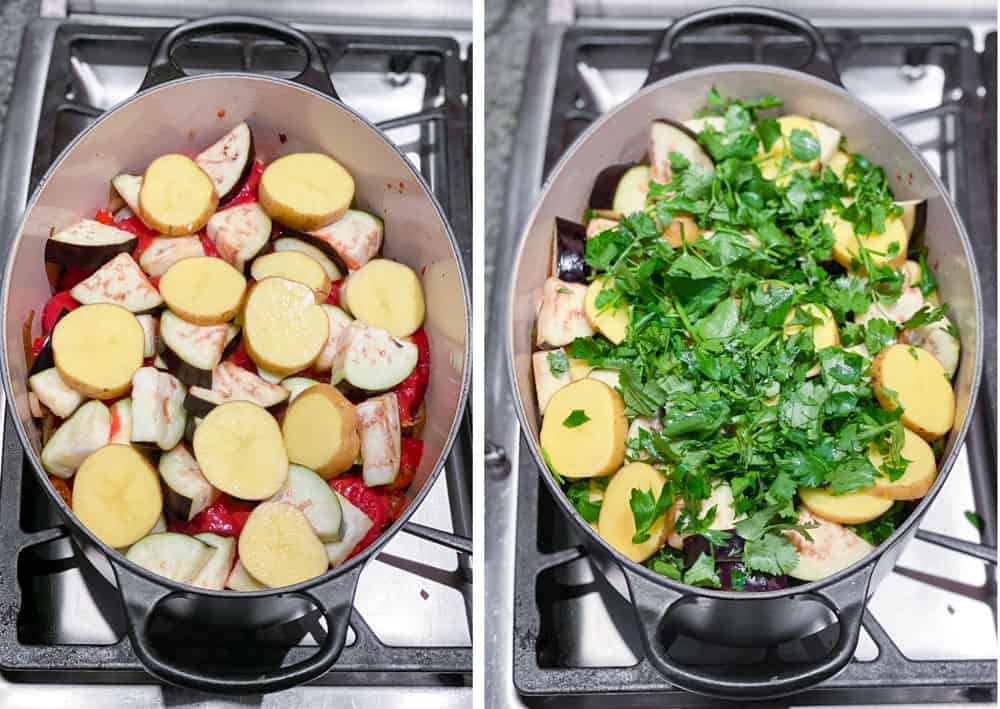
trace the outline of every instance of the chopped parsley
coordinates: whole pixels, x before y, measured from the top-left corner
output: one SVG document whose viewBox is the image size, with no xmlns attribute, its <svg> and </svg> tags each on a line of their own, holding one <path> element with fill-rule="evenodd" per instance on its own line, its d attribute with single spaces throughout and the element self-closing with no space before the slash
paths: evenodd
<svg viewBox="0 0 1000 709">
<path fill-rule="evenodd" d="M 562 349 L 548 353 L 546 358 L 550 373 L 555 378 L 560 378 L 569 371 L 569 364 L 568 357 Z"/>
<path fill-rule="evenodd" d="M 576 428 L 591 420 L 584 410 L 580 409 L 575 409 L 569 414 L 563 422 L 563 425 L 568 428 Z"/>
</svg>

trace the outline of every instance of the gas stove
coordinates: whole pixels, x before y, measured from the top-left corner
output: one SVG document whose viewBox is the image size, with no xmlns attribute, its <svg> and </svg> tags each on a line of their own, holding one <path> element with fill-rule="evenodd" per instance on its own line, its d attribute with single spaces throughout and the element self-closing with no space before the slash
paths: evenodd
<svg viewBox="0 0 1000 709">
<path fill-rule="evenodd" d="M 604 706 L 615 700 L 634 706 L 720 706 L 721 702 L 692 696 L 669 686 L 645 659 L 631 608 L 592 565 L 541 482 L 517 425 L 506 377 L 497 377 L 488 395 L 486 518 L 486 627 L 494 628 L 495 642 L 487 653 L 487 706 Z M 961 458 L 895 570 L 871 599 L 856 660 L 840 675 L 791 701 L 796 705 L 901 704 L 995 702 L 997 636 L 995 551 L 996 543 L 996 359 L 988 364 L 973 424 Z M 987 311 L 987 343 L 996 335 L 996 54 L 995 7 L 965 3 L 968 14 L 941 21 L 921 11 L 908 22 L 906 2 L 867 8 L 854 1 L 836 9 L 807 1 L 781 4 L 816 21 L 833 51 L 847 89 L 892 119 L 928 159 L 955 200 L 975 247 Z M 489 332 L 504 334 L 508 267 L 517 239 L 545 177 L 572 141 L 593 121 L 641 88 L 657 37 L 667 22 L 658 14 L 664 3 L 567 1 L 550 3 L 548 23 L 534 31 L 510 169 L 502 238 L 490 245 L 496 274 Z M 676 49 L 690 67 L 738 60 L 795 65 L 804 61 L 804 40 L 742 27 L 683 38 Z M 502 371 L 505 349 L 497 346 L 487 371 Z M 671 14 L 678 15 L 703 7 L 702 3 L 671 3 Z M 983 521 L 982 532 L 967 521 L 965 511 L 975 511 Z"/>
<path fill-rule="evenodd" d="M 0 634 L 0 707 L 154 707 L 193 703 L 203 706 L 231 706 L 234 702 L 156 684 L 142 669 L 128 643 L 116 594 L 91 574 L 35 480 L 8 417 L 4 427 L 0 482 L 0 535 L 10 552 L 0 562 L 0 593 L 4 619 Z M 363 706 L 456 707 L 471 704 L 471 576 L 469 555 L 457 552 L 471 533 L 471 429 L 467 418 L 446 468 L 412 520 L 432 528 L 422 537 L 399 533 L 361 574 L 347 646 L 334 670 L 313 684 L 257 699 L 261 706 L 330 706 L 346 700 Z M 291 6 L 292 19 L 322 48 L 341 99 L 384 129 L 426 178 L 450 219 L 468 273 L 471 266 L 472 239 L 467 57 L 471 36 L 471 12 L 464 2 L 439 2 L 432 16 L 420 16 L 399 2 L 337 16 L 317 4 Z M 173 3 L 158 8 L 149 3 L 43 3 L 43 14 L 25 32 L 0 153 L 2 233 L 13 234 L 30 192 L 60 151 L 97 116 L 137 91 L 156 40 L 175 22 L 206 13 L 194 3 Z M 229 36 L 198 39 L 178 48 L 175 58 L 191 73 L 219 70 L 245 70 L 289 78 L 297 72 L 299 59 L 295 49 L 259 38 Z M 308 616 L 276 632 L 277 645 L 315 645 Z M 179 641 L 193 653 L 212 653 L 193 636 Z M 248 3 L 244 11 L 270 14 L 264 4 Z"/>
</svg>

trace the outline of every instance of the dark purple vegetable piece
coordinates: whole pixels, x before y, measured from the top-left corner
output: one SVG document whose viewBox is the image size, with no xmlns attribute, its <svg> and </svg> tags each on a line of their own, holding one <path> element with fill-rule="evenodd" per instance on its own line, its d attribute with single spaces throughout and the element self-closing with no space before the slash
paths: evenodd
<svg viewBox="0 0 1000 709">
<path fill-rule="evenodd" d="M 187 417 L 190 424 L 194 417 L 205 418 L 219 403 L 199 395 L 199 392 L 189 389 L 185 397 L 184 404 L 184 408 L 191 416 Z M 198 387 L 192 387 L 193 390 Z"/>
<path fill-rule="evenodd" d="M 684 539 L 683 550 L 685 568 L 690 568 L 702 553 L 714 556 L 723 590 L 734 590 L 732 577 L 734 570 L 743 574 L 744 584 L 743 591 L 767 591 L 783 589 L 788 586 L 787 576 L 774 576 L 747 569 L 742 562 L 744 541 L 734 530 L 725 530 L 731 535 L 721 545 L 714 548 L 714 553 L 709 541 L 701 535 L 693 535 Z"/>
<path fill-rule="evenodd" d="M 589 208 L 596 210 L 613 210 L 616 191 L 623 175 L 629 170 L 637 165 L 637 163 L 624 163 L 608 166 L 602 170 L 595 179 L 588 203 Z"/>
<path fill-rule="evenodd" d="M 68 267 L 72 267 L 85 271 L 96 270 L 121 253 L 130 253 L 134 251 L 138 243 L 138 237 L 120 229 L 123 238 L 120 242 L 108 243 L 79 244 L 66 242 L 51 238 L 46 241 L 45 250 L 45 261 Z"/>
<path fill-rule="evenodd" d="M 161 338 L 160 342 L 162 347 L 160 354 L 169 371 L 184 384 L 189 387 L 196 386 L 211 388 L 212 382 L 212 371 L 200 369 L 189 364 L 169 348 L 163 344 Z"/>
<path fill-rule="evenodd" d="M 743 539 L 736 534 L 735 529 L 725 530 L 730 536 L 721 546 L 715 547 L 713 552 L 710 542 L 703 535 L 693 535 L 685 538 L 683 544 L 683 551 L 685 568 L 694 564 L 698 557 L 703 553 L 713 556 L 717 561 L 741 561 L 743 553 Z"/>
<path fill-rule="evenodd" d="M 741 572 L 743 577 L 743 588 L 738 590 L 753 592 L 758 591 L 769 591 L 780 590 L 788 587 L 788 580 L 786 576 L 774 576 L 747 569 L 742 562 L 734 561 L 720 561 L 716 565 L 723 590 L 736 590 L 733 585 L 733 572 Z"/>
<path fill-rule="evenodd" d="M 29 377 L 51 368 L 55 366 L 51 334 L 51 332 L 45 339 L 40 350 L 34 359 L 28 374 Z"/>
<path fill-rule="evenodd" d="M 566 282 L 586 283 L 591 270 L 585 260 L 586 242 L 586 229 L 584 225 L 557 217 L 554 223 L 553 234 L 552 275 Z"/>
</svg>

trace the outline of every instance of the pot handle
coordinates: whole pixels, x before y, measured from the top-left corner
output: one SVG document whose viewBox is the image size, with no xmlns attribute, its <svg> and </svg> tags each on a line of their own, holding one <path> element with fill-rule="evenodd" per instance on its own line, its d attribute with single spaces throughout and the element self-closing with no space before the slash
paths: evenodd
<svg viewBox="0 0 1000 709">
<path fill-rule="evenodd" d="M 316 653 L 307 659 L 290 666 L 255 674 L 216 675 L 197 669 L 181 667 L 158 654 L 148 635 L 148 625 L 159 604 L 170 596 L 180 593 L 142 577 L 116 560 L 112 561 L 125 614 L 128 636 L 135 655 L 147 671 L 156 678 L 175 685 L 218 694 L 250 694 L 274 692 L 308 682 L 327 672 L 334 664 L 344 648 L 358 579 L 364 566 L 359 565 L 313 588 L 290 595 L 301 595 L 316 604 L 326 618 L 327 632 Z"/>
<path fill-rule="evenodd" d="M 306 63 L 302 71 L 291 80 L 335 98 L 339 98 L 332 84 L 327 67 L 318 46 L 307 34 L 286 24 L 269 18 L 246 15 L 214 15 L 193 20 L 176 26 L 169 30 L 161 37 L 154 50 L 144 79 L 140 87 L 140 92 L 168 81 L 188 76 L 172 57 L 174 48 L 183 41 L 204 35 L 237 33 L 254 34 L 272 38 L 298 47 L 306 56 Z"/>
<path fill-rule="evenodd" d="M 798 69 L 839 86 L 843 86 L 837 69 L 825 40 L 817 28 L 805 19 L 795 14 L 767 7 L 736 5 L 708 9 L 692 13 L 677 20 L 661 34 L 644 86 L 689 68 L 680 63 L 674 54 L 674 46 L 681 35 L 711 27 L 730 24 L 751 24 L 771 27 L 803 35 L 809 40 L 811 46 L 809 59 Z"/>
<path fill-rule="evenodd" d="M 870 580 L 876 564 L 869 564 L 828 587 L 800 595 L 801 599 L 820 602 L 832 611 L 838 622 L 840 630 L 836 644 L 826 656 L 814 662 L 789 664 L 777 673 L 770 671 L 760 677 L 713 674 L 710 668 L 682 664 L 671 658 L 668 651 L 670 643 L 663 640 L 669 622 L 668 617 L 673 606 L 695 595 L 666 589 L 631 570 L 625 572 L 648 660 L 658 672 L 673 685 L 693 693 L 729 700 L 759 700 L 776 698 L 805 690 L 837 674 L 852 660 L 859 641 Z M 794 597 L 781 602 L 796 602 Z"/>
</svg>

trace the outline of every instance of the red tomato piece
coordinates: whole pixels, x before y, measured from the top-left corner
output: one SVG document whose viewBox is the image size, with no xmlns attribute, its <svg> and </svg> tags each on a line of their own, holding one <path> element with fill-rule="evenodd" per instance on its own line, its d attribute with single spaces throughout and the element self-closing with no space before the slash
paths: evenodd
<svg viewBox="0 0 1000 709">
<path fill-rule="evenodd" d="M 384 490 L 389 491 L 402 491 L 409 487 L 415 476 L 423 454 L 423 441 L 415 438 L 401 438 L 401 447 L 400 467 L 395 482 L 380 487 Z"/>
<path fill-rule="evenodd" d="M 53 295 L 43 308 L 42 317 L 42 323 L 43 333 L 47 334 L 50 333 L 63 313 L 71 311 L 79 307 L 80 303 L 67 291 L 63 291 Z"/>
<path fill-rule="evenodd" d="M 325 303 L 340 307 L 340 291 L 346 280 L 346 277 L 331 283 L 331 288 L 330 293 Z"/>
<path fill-rule="evenodd" d="M 393 390 L 396 394 L 399 411 L 401 425 L 405 427 L 414 424 L 419 408 L 425 397 L 429 381 L 430 371 L 430 357 L 429 342 L 422 326 L 408 339 L 418 346 L 418 361 L 413 371 Z"/>
<path fill-rule="evenodd" d="M 98 221 L 102 224 L 106 224 L 110 226 L 115 223 L 115 218 L 113 214 L 106 209 L 98 209 L 96 214 L 94 216 L 94 221 Z"/>
<path fill-rule="evenodd" d="M 389 498 L 386 492 L 377 488 L 371 488 L 366 486 L 361 478 L 353 475 L 342 475 L 329 480 L 330 487 L 340 494 L 369 517 L 373 525 L 367 534 L 355 547 L 348 558 L 355 556 L 370 545 L 391 522 L 389 515 Z"/>
<path fill-rule="evenodd" d="M 245 344 L 242 338 L 233 353 L 224 360 L 230 362 L 238 366 L 256 374 L 258 370 L 255 363 L 248 354 L 245 348 Z"/>
<path fill-rule="evenodd" d="M 31 350 L 32 348 L 32 354 L 36 356 L 40 353 L 44 346 L 46 339 L 45 337 L 38 337 L 33 340 Z"/>
<path fill-rule="evenodd" d="M 191 535 L 201 533 L 214 533 L 223 536 L 237 537 L 242 531 L 251 512 L 257 503 L 237 499 L 223 493 L 213 504 L 188 521 L 170 519 L 167 526 L 170 531 Z"/>
<path fill-rule="evenodd" d="M 203 232 L 199 234 L 199 236 L 205 256 L 218 258 L 222 258 L 217 250 L 213 241 Z"/>
</svg>

